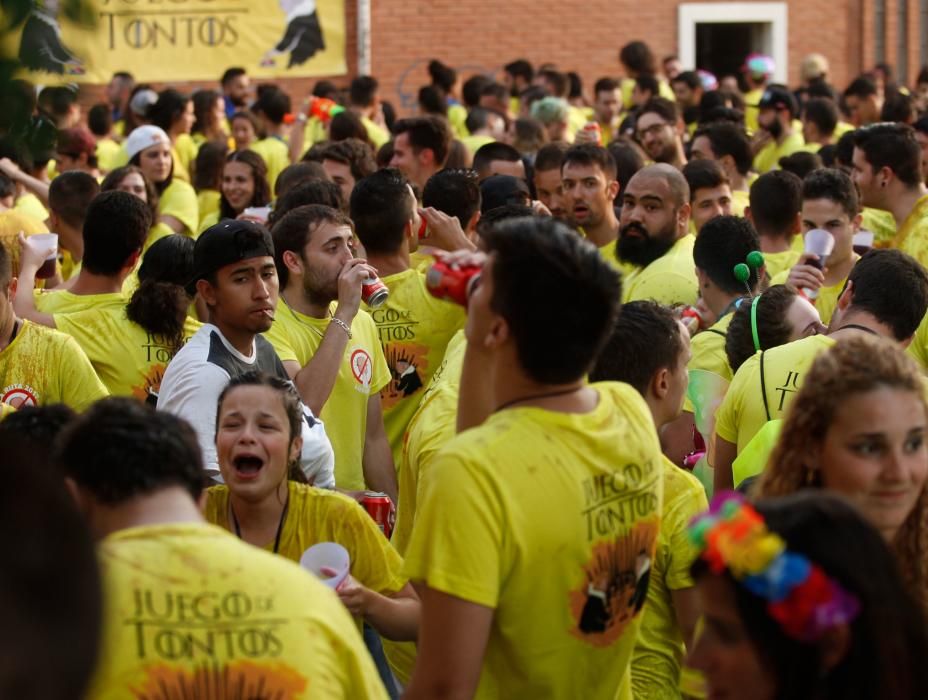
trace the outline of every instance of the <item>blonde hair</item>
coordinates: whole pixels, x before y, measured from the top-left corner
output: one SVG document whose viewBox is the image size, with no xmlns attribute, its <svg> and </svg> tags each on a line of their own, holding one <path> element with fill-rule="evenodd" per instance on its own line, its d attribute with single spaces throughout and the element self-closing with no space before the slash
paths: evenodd
<svg viewBox="0 0 928 700">
<path fill-rule="evenodd" d="M 910 392 L 916 396 L 928 416 L 923 379 L 918 365 L 892 342 L 873 336 L 859 336 L 840 341 L 815 360 L 787 414 L 779 440 L 752 494 L 759 498 L 775 497 L 794 493 L 804 488 L 822 488 L 820 474 L 807 464 L 807 457 L 820 446 L 839 406 L 852 395 L 869 392 L 881 388 L 890 388 Z M 928 494 L 924 487 L 913 509 L 897 533 L 892 546 L 904 578 L 911 592 L 921 603 L 923 607 L 928 608 Z"/>
</svg>

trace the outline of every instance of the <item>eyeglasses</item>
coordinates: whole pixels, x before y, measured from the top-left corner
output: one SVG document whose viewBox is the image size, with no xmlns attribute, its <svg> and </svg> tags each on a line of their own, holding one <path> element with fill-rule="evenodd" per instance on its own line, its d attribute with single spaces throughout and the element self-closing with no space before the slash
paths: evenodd
<svg viewBox="0 0 928 700">
<path fill-rule="evenodd" d="M 647 137 L 647 136 L 657 134 L 662 128 L 670 126 L 670 124 L 666 122 L 658 122 L 644 129 L 637 130 L 635 134 L 636 138 L 640 141 Z"/>
</svg>

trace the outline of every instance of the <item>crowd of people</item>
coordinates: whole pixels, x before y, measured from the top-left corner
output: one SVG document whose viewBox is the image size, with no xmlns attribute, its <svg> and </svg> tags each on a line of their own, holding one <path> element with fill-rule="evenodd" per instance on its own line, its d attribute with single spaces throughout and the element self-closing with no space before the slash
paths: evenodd
<svg viewBox="0 0 928 700">
<path fill-rule="evenodd" d="M 0 120 L 0 456 L 9 484 L 0 493 L 0 520 L 18 536 L 0 575 L 0 616 L 8 624 L 0 696 L 24 698 L 274 697 L 293 698 L 911 699 L 928 697 L 928 540 L 928 68 L 906 87 L 882 64 L 838 90 L 823 55 L 802 58 L 800 86 L 775 84 L 772 58 L 751 53 L 738 76 L 714 76 L 632 41 L 619 50 L 616 76 L 603 76 L 587 91 L 575 72 L 518 59 L 494 75 L 465 75 L 432 59 L 415 115 L 399 117 L 372 76 L 357 76 L 344 88 L 322 80 L 304 97 L 230 67 L 214 90 L 153 89 L 120 72 L 84 117 L 79 91 L 16 83 L 25 110 Z"/>
</svg>

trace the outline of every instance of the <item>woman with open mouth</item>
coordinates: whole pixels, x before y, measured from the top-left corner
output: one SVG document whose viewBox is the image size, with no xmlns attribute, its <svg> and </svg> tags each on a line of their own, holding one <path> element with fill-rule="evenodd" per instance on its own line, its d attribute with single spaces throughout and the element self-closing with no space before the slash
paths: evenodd
<svg viewBox="0 0 928 700">
<path fill-rule="evenodd" d="M 336 492 L 315 488 L 305 483 L 300 466 L 302 404 L 292 384 L 279 378 L 253 372 L 232 380 L 219 398 L 216 426 L 216 445 L 220 471 L 224 484 L 208 489 L 205 510 L 207 520 L 232 532 L 246 542 L 297 562 L 308 548 L 317 543 L 332 542 L 342 545 L 350 554 L 350 573 L 335 591 L 358 622 L 365 621 L 384 638 L 395 641 L 416 641 L 420 616 L 420 602 L 410 583 L 401 575 L 402 559 L 366 511 L 353 499 Z M 411 672 L 412 648 L 395 656 L 405 660 L 395 669 L 401 677 Z"/>
</svg>

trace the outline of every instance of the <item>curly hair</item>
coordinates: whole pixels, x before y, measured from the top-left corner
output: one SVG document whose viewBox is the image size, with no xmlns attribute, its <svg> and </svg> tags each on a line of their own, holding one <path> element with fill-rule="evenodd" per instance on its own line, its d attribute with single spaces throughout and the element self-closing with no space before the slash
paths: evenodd
<svg viewBox="0 0 928 700">
<path fill-rule="evenodd" d="M 895 345 L 881 338 L 862 336 L 839 341 L 833 348 L 816 358 L 787 414 L 780 437 L 753 495 L 762 498 L 791 494 L 805 488 L 822 488 L 820 475 L 807 464 L 807 457 L 823 440 L 838 408 L 851 396 L 883 388 L 891 388 L 913 393 L 928 414 L 921 373 L 915 362 Z M 924 487 L 915 506 L 897 533 L 892 546 L 909 589 L 924 607 L 928 609 L 928 492 Z"/>
</svg>

